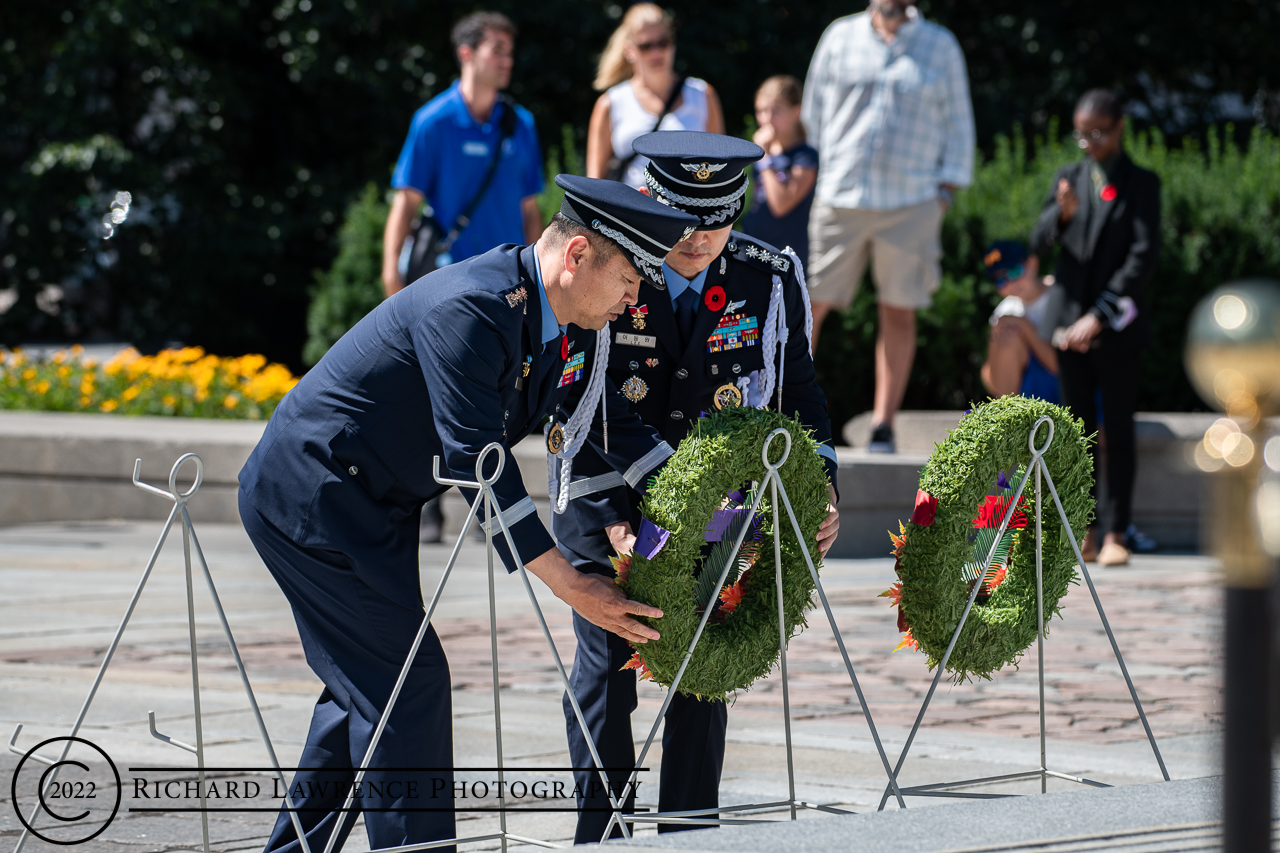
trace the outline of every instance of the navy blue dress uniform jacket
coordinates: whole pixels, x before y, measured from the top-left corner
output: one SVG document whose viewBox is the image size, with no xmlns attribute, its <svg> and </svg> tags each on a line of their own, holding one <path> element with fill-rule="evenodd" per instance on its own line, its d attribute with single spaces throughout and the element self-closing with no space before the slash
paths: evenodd
<svg viewBox="0 0 1280 853">
<path fill-rule="evenodd" d="M 509 451 L 506 467 L 494 487 L 520 555 L 526 562 L 555 546 L 524 487 L 509 447 L 531 432 L 575 387 L 586 386 L 595 350 L 596 331 L 568 327 L 570 357 L 585 351 L 585 363 L 577 378 L 561 374 L 565 363 L 558 340 L 544 356 L 541 338 L 541 309 L 532 247 L 505 246 L 439 270 L 389 298 L 352 328 L 281 402 L 240 476 L 242 498 L 288 538 L 304 547 L 343 553 L 364 583 L 400 602 L 419 600 L 418 534 L 421 505 L 446 490 L 433 479 L 432 459 L 439 455 L 443 476 L 474 481 L 477 455 L 489 442 L 498 442 Z M 591 457 L 624 472 L 662 443 L 616 392 L 609 395 L 609 456 L 599 448 Z M 600 441 L 598 415 L 587 448 Z M 509 571 L 515 568 L 509 552 L 499 545 Z M 528 360 L 530 375 L 517 386 Z"/>
<path fill-rule="evenodd" d="M 775 274 L 783 279 L 783 295 L 789 338 L 785 351 L 778 345 L 782 369 L 782 410 L 803 422 L 824 447 L 823 456 L 831 484 L 836 485 L 837 466 L 825 396 L 817 381 L 805 328 L 805 304 L 793 262 L 775 248 L 735 231 L 721 255 L 708 268 L 689 345 L 682 349 L 671 297 L 646 281 L 641 284 L 637 305 L 612 323 L 608 376 L 614 385 L 631 393 L 630 410 L 659 431 L 673 448 L 691 431 L 699 416 L 713 412 L 715 390 L 750 374 L 764 375 L 763 333 L 753 340 L 724 341 L 716 333 L 718 328 L 755 323 L 758 332 L 764 329 Z M 585 448 L 574 462 L 572 496 L 565 514 L 553 517 L 553 529 L 562 549 L 574 552 L 569 559 L 584 571 L 594 562 L 600 571 L 608 571 L 606 526 L 623 521 L 638 525 L 639 494 L 622 486 L 608 461 L 592 448 Z M 715 285 L 724 288 L 726 299 L 720 311 L 708 307 L 705 296 Z M 598 483 L 611 483 L 615 486 L 583 495 Z M 640 329 L 633 318 L 637 309 L 644 309 Z M 576 404 L 577 394 L 571 392 L 566 409 Z M 776 386 L 768 407 L 777 409 Z M 591 477 L 592 483 L 576 483 Z"/>
</svg>

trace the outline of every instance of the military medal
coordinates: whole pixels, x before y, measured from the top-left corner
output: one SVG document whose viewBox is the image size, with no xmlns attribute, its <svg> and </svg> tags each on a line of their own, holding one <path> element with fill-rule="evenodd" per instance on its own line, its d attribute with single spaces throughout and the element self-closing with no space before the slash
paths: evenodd
<svg viewBox="0 0 1280 853">
<path fill-rule="evenodd" d="M 529 375 L 531 370 L 532 355 L 528 355 L 522 366 L 522 370 L 521 375 L 517 378 L 515 386 L 518 391 L 524 389 L 525 381 Z"/>
<path fill-rule="evenodd" d="M 558 455 L 565 445 L 565 436 L 564 431 L 561 425 L 556 422 L 551 428 L 547 436 L 547 448 L 549 453 L 553 455 Z"/>
<path fill-rule="evenodd" d="M 630 306 L 629 309 L 633 326 L 636 330 L 643 330 L 646 326 L 646 321 L 645 316 L 648 311 L 647 305 L 641 305 L 639 306 Z"/>
<path fill-rule="evenodd" d="M 629 400 L 633 402 L 638 402 L 646 396 L 648 391 L 648 387 L 646 383 L 637 376 L 633 375 L 623 383 L 621 390 L 622 394 Z"/>
<path fill-rule="evenodd" d="M 717 411 L 729 407 L 737 407 L 741 405 L 743 397 L 740 389 L 736 386 L 730 383 L 726 383 L 717 389 L 713 398 Z"/>
</svg>

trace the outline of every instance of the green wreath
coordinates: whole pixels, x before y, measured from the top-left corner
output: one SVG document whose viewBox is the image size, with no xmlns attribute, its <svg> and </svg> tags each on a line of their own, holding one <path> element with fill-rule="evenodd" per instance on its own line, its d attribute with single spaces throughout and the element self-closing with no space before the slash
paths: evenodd
<svg viewBox="0 0 1280 853">
<path fill-rule="evenodd" d="M 1007 396 L 976 406 L 935 450 L 922 472 L 915 512 L 895 542 L 899 583 L 886 593 L 900 605 L 899 629 L 909 631 L 901 646 L 914 646 L 927 654 L 930 670 L 941 662 L 1021 476 L 1032 458 L 1027 440 L 1036 421 L 1046 415 L 1054 420 L 1054 437 L 1043 457 L 1078 542 L 1094 510 L 1092 461 L 1081 423 L 1062 407 L 1022 396 Z M 1037 637 L 1034 476 L 1027 484 L 1018 508 L 1023 523 L 1005 535 L 946 668 L 959 682 L 974 676 L 986 678 L 1007 664 L 1015 663 Z M 1076 558 L 1046 485 L 1043 514 L 1043 586 L 1046 623 L 1060 612 L 1059 601 L 1075 578 Z M 1041 427 L 1037 445 L 1043 442 L 1048 428 Z"/>
<path fill-rule="evenodd" d="M 720 700 L 767 674 L 779 657 L 778 614 L 774 556 L 772 508 L 767 491 L 753 520 L 747 516 L 753 495 L 749 484 L 762 482 L 766 472 L 760 452 L 771 431 L 784 427 L 792 437 L 791 452 L 779 471 L 813 562 L 820 561 L 815 535 L 828 510 L 828 479 L 814 440 L 799 421 L 776 412 L 743 407 L 720 411 L 700 421 L 650 487 L 641 509 L 644 517 L 666 535 L 665 545 L 647 558 L 642 547 L 619 562 L 619 581 L 630 598 L 662 609 L 665 616 L 648 622 L 661 632 L 661 639 L 641 645 L 628 667 L 669 687 L 707 606 L 714 609 L 678 687 L 678 693 Z M 784 507 L 780 511 L 785 631 L 789 639 L 803 626 L 815 587 Z M 707 543 L 706 532 L 717 510 L 724 510 L 728 496 L 728 509 L 743 508 L 716 542 Z M 707 601 L 729 557 L 735 562 L 717 601 Z M 751 526 L 737 555 L 732 549 L 737 533 L 746 525 Z M 780 437 L 769 447 L 772 461 L 781 457 L 785 443 Z"/>
</svg>

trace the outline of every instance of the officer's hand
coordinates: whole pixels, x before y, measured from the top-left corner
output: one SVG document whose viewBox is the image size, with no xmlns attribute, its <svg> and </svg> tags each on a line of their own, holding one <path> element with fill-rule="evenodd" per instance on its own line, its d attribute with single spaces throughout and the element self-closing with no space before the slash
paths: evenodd
<svg viewBox="0 0 1280 853">
<path fill-rule="evenodd" d="M 661 610 L 628 599 L 615 583 L 602 575 L 582 573 L 571 597 L 561 596 L 575 611 L 592 623 L 623 638 L 630 642 L 640 644 L 660 638 L 660 633 L 630 617 L 634 615 L 658 618 L 664 614 Z"/>
<path fill-rule="evenodd" d="M 631 642 L 642 643 L 660 638 L 659 632 L 633 619 L 633 615 L 660 618 L 664 614 L 661 610 L 628 599 L 616 584 L 601 575 L 581 573 L 568 562 L 558 549 L 553 548 L 527 563 L 527 568 L 547 584 L 554 594 L 590 622 Z"/>
<path fill-rule="evenodd" d="M 1073 218 L 1078 208 L 1078 198 L 1068 180 L 1060 177 L 1055 193 L 1055 199 L 1060 211 L 1059 222 L 1064 225 Z"/>
<path fill-rule="evenodd" d="M 629 554 L 633 550 L 636 537 L 629 521 L 624 521 L 612 525 L 606 526 L 605 531 L 612 546 L 619 555 Z"/>
<path fill-rule="evenodd" d="M 836 504 L 836 496 L 833 487 L 829 485 L 829 492 L 830 498 L 827 517 L 821 524 L 816 537 L 819 545 L 820 554 L 824 557 L 837 538 L 839 526 L 839 514 Z"/>
</svg>

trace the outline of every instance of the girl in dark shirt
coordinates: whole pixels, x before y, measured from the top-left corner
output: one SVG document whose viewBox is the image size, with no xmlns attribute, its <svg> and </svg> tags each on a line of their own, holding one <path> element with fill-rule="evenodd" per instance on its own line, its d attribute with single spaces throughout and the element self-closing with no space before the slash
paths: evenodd
<svg viewBox="0 0 1280 853">
<path fill-rule="evenodd" d="M 807 264 L 808 239 L 807 226 L 817 176 L 818 152 L 805 142 L 805 129 L 800 119 L 802 90 L 800 82 L 790 75 L 777 75 L 766 80 L 757 91 L 755 98 L 755 113 L 759 128 L 752 139 L 766 151 L 766 156 L 755 165 L 755 189 L 752 204 L 744 223 L 744 232 L 778 248 L 792 247 L 803 263 Z"/>
</svg>

